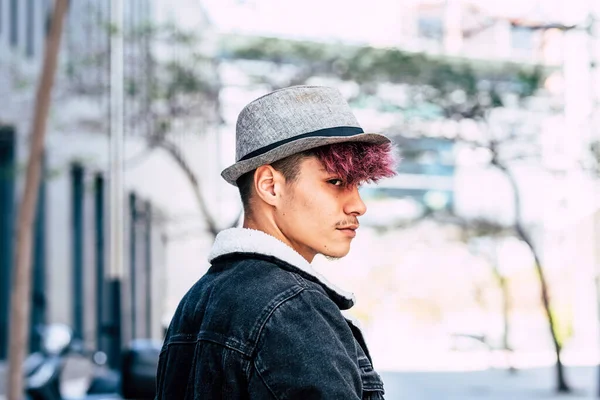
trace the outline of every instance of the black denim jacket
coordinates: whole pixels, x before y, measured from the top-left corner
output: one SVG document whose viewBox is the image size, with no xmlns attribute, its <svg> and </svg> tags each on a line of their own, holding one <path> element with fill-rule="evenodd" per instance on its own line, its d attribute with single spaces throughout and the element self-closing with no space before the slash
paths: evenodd
<svg viewBox="0 0 600 400">
<path fill-rule="evenodd" d="M 313 270 L 307 262 L 285 244 L 261 232 L 244 229 L 231 229 L 220 234 L 213 249 L 210 269 L 185 295 L 176 311 L 169 327 L 160 357 L 157 375 L 157 399 L 383 399 L 383 382 L 374 370 L 362 333 L 340 312 L 353 306 L 353 298 L 329 284 Z"/>
</svg>

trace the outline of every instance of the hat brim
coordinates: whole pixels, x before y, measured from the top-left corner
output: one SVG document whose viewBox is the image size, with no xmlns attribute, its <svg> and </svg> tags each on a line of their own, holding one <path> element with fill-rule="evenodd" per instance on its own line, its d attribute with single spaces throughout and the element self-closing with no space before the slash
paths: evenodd
<svg viewBox="0 0 600 400">
<path fill-rule="evenodd" d="M 255 157 L 245 160 L 237 162 L 222 171 L 221 176 L 230 184 L 237 186 L 236 182 L 239 177 L 248 172 L 252 171 L 260 166 L 269 164 L 295 154 L 318 147 L 337 143 L 354 142 L 381 144 L 390 143 L 390 139 L 381 134 L 375 133 L 363 133 L 358 135 L 339 137 L 312 137 L 299 139 L 282 145 L 270 151 Z"/>
</svg>

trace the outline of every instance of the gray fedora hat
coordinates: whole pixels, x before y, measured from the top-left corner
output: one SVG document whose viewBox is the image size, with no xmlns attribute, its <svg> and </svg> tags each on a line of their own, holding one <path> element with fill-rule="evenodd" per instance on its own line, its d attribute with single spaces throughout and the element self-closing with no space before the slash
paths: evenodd
<svg viewBox="0 0 600 400">
<path fill-rule="evenodd" d="M 334 143 L 351 142 L 384 143 L 391 142 L 385 135 L 374 133 L 365 133 L 354 116 L 349 105 L 337 89 L 319 86 L 293 86 L 272 92 L 249 103 L 239 114 L 236 127 L 236 163 L 224 170 L 221 175 L 226 181 L 235 186 L 238 178 L 244 174 L 262 166 L 306 150 Z"/>
</svg>

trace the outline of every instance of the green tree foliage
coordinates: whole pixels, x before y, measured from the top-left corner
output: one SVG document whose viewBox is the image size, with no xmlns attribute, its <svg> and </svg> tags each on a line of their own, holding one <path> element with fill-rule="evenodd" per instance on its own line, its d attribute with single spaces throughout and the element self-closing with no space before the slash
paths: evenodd
<svg viewBox="0 0 600 400">
<path fill-rule="evenodd" d="M 411 52 L 393 48 L 379 48 L 364 46 L 355 46 L 337 43 L 320 43 L 288 40 L 275 38 L 243 38 L 231 36 L 224 38 L 222 45 L 222 58 L 233 60 L 255 60 L 268 61 L 276 65 L 288 64 L 300 67 L 299 76 L 326 76 L 335 77 L 344 81 L 352 81 L 364 86 L 380 83 L 389 83 L 409 85 L 422 103 L 437 104 L 444 117 L 459 118 L 482 118 L 486 109 L 504 106 L 503 94 L 509 92 L 515 94 L 523 99 L 532 95 L 539 89 L 544 77 L 552 70 L 545 67 L 505 62 L 495 62 L 443 56 L 435 56 Z"/>
</svg>

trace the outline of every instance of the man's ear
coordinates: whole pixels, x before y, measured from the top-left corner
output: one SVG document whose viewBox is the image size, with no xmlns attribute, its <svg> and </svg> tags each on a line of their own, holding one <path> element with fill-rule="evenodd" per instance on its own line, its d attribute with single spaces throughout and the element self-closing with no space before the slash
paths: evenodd
<svg viewBox="0 0 600 400">
<path fill-rule="evenodd" d="M 282 174 L 276 170 L 270 165 L 264 165 L 256 169 L 254 177 L 254 186 L 257 196 L 263 200 L 266 203 L 272 206 L 276 206 L 278 202 L 281 187 L 285 180 Z"/>
</svg>

